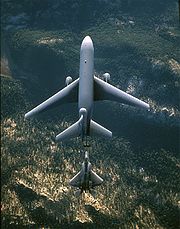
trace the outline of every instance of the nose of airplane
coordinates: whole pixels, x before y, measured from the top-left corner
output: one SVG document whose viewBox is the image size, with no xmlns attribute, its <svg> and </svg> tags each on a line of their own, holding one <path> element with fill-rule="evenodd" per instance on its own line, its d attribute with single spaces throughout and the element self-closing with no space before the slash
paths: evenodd
<svg viewBox="0 0 180 229">
<path fill-rule="evenodd" d="M 85 48 L 89 47 L 87 48 L 93 48 L 93 44 L 92 40 L 90 36 L 87 36 L 83 39 L 81 47 L 82 48 L 87 47 Z"/>
<path fill-rule="evenodd" d="M 90 36 L 86 36 L 83 40 L 83 43 L 91 43 L 92 41 L 91 37 Z"/>
</svg>

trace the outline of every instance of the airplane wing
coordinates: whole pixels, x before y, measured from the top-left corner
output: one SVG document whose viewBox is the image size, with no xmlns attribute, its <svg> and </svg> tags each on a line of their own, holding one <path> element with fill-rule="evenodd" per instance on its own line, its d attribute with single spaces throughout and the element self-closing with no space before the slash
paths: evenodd
<svg viewBox="0 0 180 229">
<path fill-rule="evenodd" d="M 94 88 L 95 86 L 94 96 L 96 101 L 99 100 L 110 100 L 119 102 L 125 104 L 142 108 L 149 109 L 149 104 L 146 103 L 128 94 L 104 81 L 96 77 L 94 77 Z"/>
<path fill-rule="evenodd" d="M 103 181 L 103 179 L 94 172 L 91 170 L 90 175 L 92 183 L 93 188 L 95 186 L 101 185 Z"/>
<path fill-rule="evenodd" d="M 78 88 L 79 78 L 73 82 L 48 99 L 33 109 L 27 113 L 25 114 L 25 118 L 28 118 L 35 115 L 50 109 L 55 107 L 59 105 L 64 103 L 68 103 L 77 102 L 78 98 Z"/>
<path fill-rule="evenodd" d="M 81 171 L 77 173 L 69 182 L 70 185 L 74 187 L 80 187 L 81 185 Z"/>
</svg>

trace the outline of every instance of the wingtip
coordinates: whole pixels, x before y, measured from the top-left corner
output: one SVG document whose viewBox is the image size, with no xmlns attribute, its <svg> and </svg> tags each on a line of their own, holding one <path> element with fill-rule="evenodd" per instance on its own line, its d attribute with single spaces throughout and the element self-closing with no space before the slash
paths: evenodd
<svg viewBox="0 0 180 229">
<path fill-rule="evenodd" d="M 151 109 L 150 105 L 148 103 L 146 107 L 147 111 L 150 111 Z"/>
<path fill-rule="evenodd" d="M 31 112 L 27 112 L 24 116 L 25 119 L 28 119 L 32 117 L 33 115 L 33 113 Z"/>
<path fill-rule="evenodd" d="M 24 116 L 25 119 L 28 119 L 29 116 L 27 112 Z"/>
<path fill-rule="evenodd" d="M 112 138 L 112 132 L 110 130 L 107 137 L 109 138 Z"/>
<path fill-rule="evenodd" d="M 36 116 L 36 110 L 34 109 L 26 113 L 24 117 L 26 118 L 24 119 L 28 119 L 32 117 Z"/>
<path fill-rule="evenodd" d="M 60 140 L 60 134 L 58 134 L 55 138 L 55 142 L 59 142 Z"/>
<path fill-rule="evenodd" d="M 141 101 L 143 104 L 142 103 L 143 106 L 141 107 L 149 111 L 150 109 L 150 105 L 148 103 Z"/>
</svg>

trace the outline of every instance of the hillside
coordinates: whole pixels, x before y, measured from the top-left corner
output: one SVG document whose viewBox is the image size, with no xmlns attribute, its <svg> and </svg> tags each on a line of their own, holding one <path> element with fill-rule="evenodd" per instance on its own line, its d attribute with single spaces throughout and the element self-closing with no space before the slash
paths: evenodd
<svg viewBox="0 0 180 229">
<path fill-rule="evenodd" d="M 1 221 L 2 228 L 101 228 L 161 228 L 176 229 L 179 224 L 179 199 L 180 179 L 179 170 L 180 166 L 179 155 L 179 95 L 180 63 L 179 46 L 180 34 L 177 22 L 177 5 L 175 0 L 170 4 L 166 1 L 159 1 L 155 8 L 155 1 L 152 0 L 145 4 L 143 0 L 117 1 L 113 3 L 98 0 L 90 1 L 86 4 L 75 1 L 51 1 L 47 0 L 36 4 L 32 1 L 28 6 L 26 0 L 21 4 L 16 1 L 8 1 L 2 0 L 3 23 L 3 30 L 2 40 L 3 54 L 0 59 L 3 66 L 1 77 L 1 201 L 2 208 Z M 24 121 L 24 114 L 33 107 L 65 86 L 65 76 L 71 75 L 75 80 L 78 76 L 79 60 L 79 50 L 82 39 L 89 34 L 93 39 L 95 50 L 95 74 L 101 78 L 104 72 L 110 72 L 112 84 L 129 93 L 151 104 L 151 111 L 144 111 L 115 103 L 107 102 L 94 104 L 94 120 L 113 131 L 113 139 L 106 141 L 101 138 L 89 139 L 91 146 L 89 150 L 93 168 L 105 181 L 103 185 L 97 188 L 96 198 L 86 193 L 80 198 L 74 197 L 74 190 L 68 185 L 68 181 L 80 170 L 81 166 L 83 147 L 78 138 L 65 143 L 55 143 L 54 136 L 76 121 L 78 116 L 76 104 L 65 105 L 29 121 Z"/>
</svg>

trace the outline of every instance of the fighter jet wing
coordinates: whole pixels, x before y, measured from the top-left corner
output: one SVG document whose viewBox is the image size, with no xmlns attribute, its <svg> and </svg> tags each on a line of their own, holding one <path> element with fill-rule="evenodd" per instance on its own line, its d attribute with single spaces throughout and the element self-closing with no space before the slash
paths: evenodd
<svg viewBox="0 0 180 229">
<path fill-rule="evenodd" d="M 102 80 L 96 77 L 94 77 L 94 88 L 95 86 L 94 96 L 96 101 L 99 100 L 110 100 L 119 102 L 125 104 L 142 108 L 149 109 L 149 105 L 146 103 L 130 95 Z"/>
<path fill-rule="evenodd" d="M 69 182 L 70 185 L 74 187 L 80 187 L 81 185 L 81 171 L 77 173 Z"/>
<path fill-rule="evenodd" d="M 55 107 L 59 105 L 64 103 L 68 103 L 77 102 L 78 98 L 78 88 L 79 78 L 67 86 L 51 97 L 33 109 L 27 113 L 25 114 L 25 118 L 28 118 L 37 114 L 45 111 Z"/>
<path fill-rule="evenodd" d="M 90 173 L 91 180 L 92 182 L 92 186 L 97 186 L 102 184 L 103 180 L 103 179 L 94 172 L 91 170 Z"/>
</svg>

